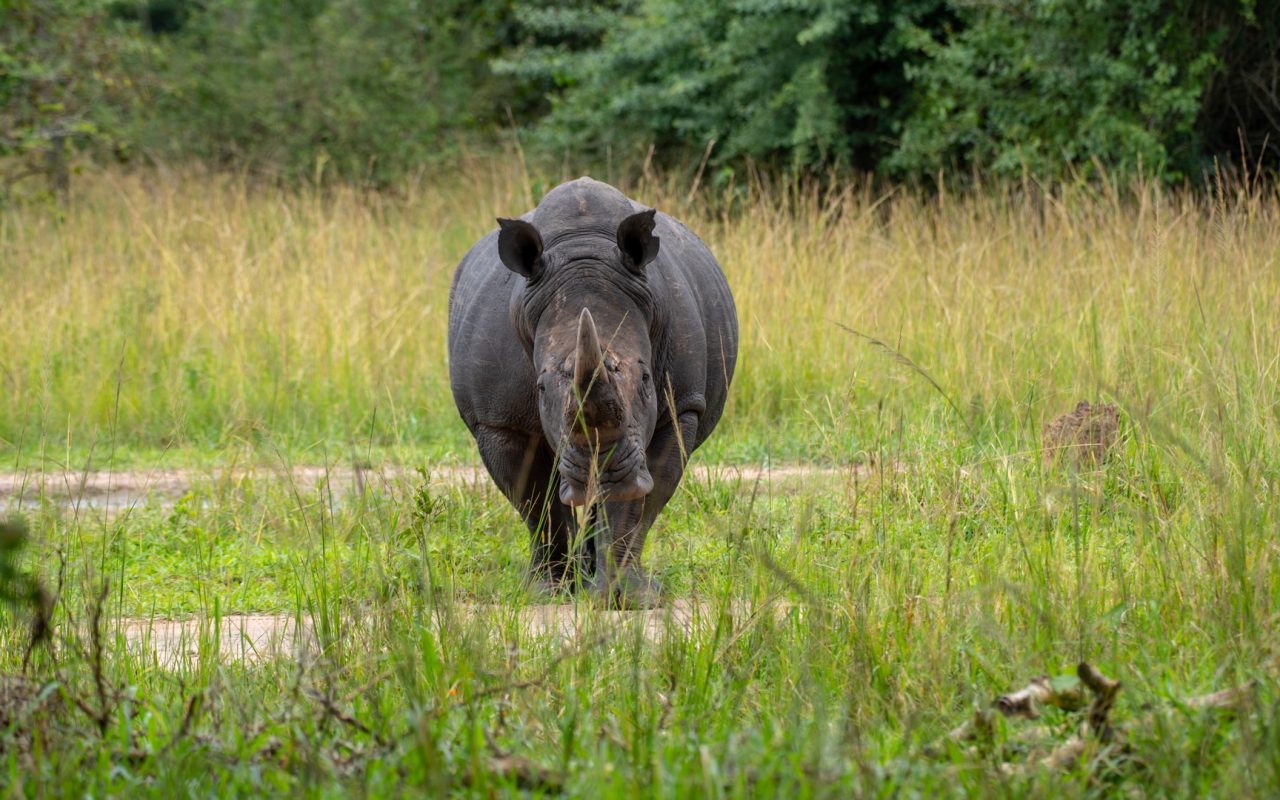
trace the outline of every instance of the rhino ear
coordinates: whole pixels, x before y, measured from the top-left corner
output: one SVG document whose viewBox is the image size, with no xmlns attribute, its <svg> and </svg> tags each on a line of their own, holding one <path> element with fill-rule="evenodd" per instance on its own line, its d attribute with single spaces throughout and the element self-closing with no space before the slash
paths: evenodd
<svg viewBox="0 0 1280 800">
<path fill-rule="evenodd" d="M 529 222 L 517 219 L 498 218 L 500 229 L 498 241 L 498 252 L 500 260 L 510 270 L 530 280 L 536 278 L 542 270 L 541 256 L 543 251 L 543 240 L 537 229 Z"/>
<path fill-rule="evenodd" d="M 642 272 L 644 267 L 656 257 L 659 251 L 659 238 L 654 235 L 656 209 L 648 209 L 629 216 L 621 222 L 617 230 L 617 244 L 629 269 L 638 274 Z"/>
</svg>

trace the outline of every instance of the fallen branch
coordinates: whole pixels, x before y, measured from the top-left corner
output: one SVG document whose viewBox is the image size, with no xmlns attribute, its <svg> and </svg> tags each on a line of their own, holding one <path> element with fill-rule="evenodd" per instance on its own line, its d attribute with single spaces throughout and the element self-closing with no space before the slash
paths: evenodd
<svg viewBox="0 0 1280 800">
<path fill-rule="evenodd" d="M 996 709 L 1007 718 L 1017 718 L 1038 719 L 1040 706 L 1051 706 L 1068 711 L 1076 711 L 1085 704 L 1084 688 L 1081 681 L 1056 681 L 1045 675 L 1034 679 L 1025 688 L 998 697 L 995 702 Z"/>
<path fill-rule="evenodd" d="M 1093 744 L 1114 748 L 1118 751 L 1128 750 L 1123 743 L 1117 742 L 1117 732 L 1111 725 L 1109 715 L 1122 684 L 1118 681 L 1108 678 L 1086 661 L 1078 665 L 1077 676 L 1093 695 L 1087 714 L 1080 733 L 1055 749 L 1038 762 L 1039 766 L 1055 770 L 1065 770 L 1074 766 Z"/>
<path fill-rule="evenodd" d="M 988 741 L 992 739 L 995 720 L 994 711 L 1010 719 L 1039 719 L 1041 707 L 1049 706 L 1068 711 L 1077 711 L 1085 705 L 1084 683 L 1074 676 L 1061 676 L 1053 680 L 1047 675 L 1034 678 L 1023 688 L 997 697 L 988 708 L 976 708 L 973 716 L 951 730 L 939 740 L 925 748 L 925 754 L 933 758 L 944 752 L 946 745 L 981 740 Z"/>
<path fill-rule="evenodd" d="M 564 776 L 555 770 L 540 765 L 524 757 L 512 754 L 499 746 L 487 728 L 483 732 L 485 743 L 491 755 L 485 763 L 489 771 L 500 780 L 513 780 L 518 788 L 527 791 L 538 791 L 552 793 L 558 793 L 563 790 Z M 474 786 L 477 782 L 473 773 L 467 772 L 462 775 L 463 783 L 468 786 Z"/>
<path fill-rule="evenodd" d="M 1257 680 L 1252 680 L 1239 686 L 1187 699 L 1181 703 L 1189 709 L 1196 710 L 1214 709 L 1221 710 L 1237 710 L 1250 704 L 1254 698 L 1257 687 Z"/>
<path fill-rule="evenodd" d="M 488 774 L 493 778 L 500 781 L 510 780 L 514 782 L 517 788 L 526 791 L 538 791 L 548 793 L 560 793 L 563 789 L 564 777 L 556 771 L 542 766 L 520 756 L 509 755 L 491 757 L 485 764 Z M 474 787 L 479 782 L 472 773 L 468 772 L 461 775 L 464 786 Z"/>
<path fill-rule="evenodd" d="M 1046 749 L 1045 742 L 1053 737 L 1053 730 L 1046 726 L 1039 726 L 1010 739 L 1024 759 L 1020 763 L 1003 763 L 1000 770 L 1006 774 L 1021 774 L 1033 769 L 1069 770 L 1087 755 L 1126 757 L 1129 753 L 1128 740 L 1133 733 L 1152 727 L 1156 714 L 1149 714 L 1123 726 L 1113 725 L 1110 716 L 1122 684 L 1108 677 L 1089 663 L 1081 662 L 1074 676 L 1040 677 L 1033 679 L 1023 688 L 997 697 L 988 708 L 976 709 L 974 715 L 925 748 L 925 756 L 936 757 L 946 752 L 948 745 L 974 741 L 993 741 L 996 712 L 1008 719 L 1038 719 L 1041 707 L 1050 706 L 1070 712 L 1086 709 L 1078 732 L 1057 746 Z M 1242 685 L 1176 702 L 1178 706 L 1191 711 L 1208 710 L 1234 711 L 1246 707 L 1252 702 L 1257 686 L 1256 680 Z"/>
<path fill-rule="evenodd" d="M 979 708 L 974 711 L 973 716 L 958 725 L 934 743 L 927 745 L 924 749 L 924 754 L 929 757 L 938 757 L 947 751 L 948 745 L 964 743 L 977 740 L 990 741 L 993 735 L 994 716 L 989 709 Z"/>
<path fill-rule="evenodd" d="M 363 722 L 340 708 L 330 697 L 313 690 L 305 690 L 305 695 L 315 702 L 329 716 L 372 739 L 379 748 L 385 748 L 389 745 L 386 739 Z"/>
<path fill-rule="evenodd" d="M 1091 735 L 1104 741 L 1109 741 L 1115 735 L 1109 721 L 1109 715 L 1121 686 L 1120 682 L 1108 678 L 1087 662 L 1081 662 L 1077 669 L 1078 677 L 1095 696 L 1089 707 L 1084 734 Z"/>
</svg>

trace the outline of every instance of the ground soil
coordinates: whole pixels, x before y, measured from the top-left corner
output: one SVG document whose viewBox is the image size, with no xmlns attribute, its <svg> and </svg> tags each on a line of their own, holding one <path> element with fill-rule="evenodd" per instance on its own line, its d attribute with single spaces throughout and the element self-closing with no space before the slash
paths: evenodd
<svg viewBox="0 0 1280 800">
<path fill-rule="evenodd" d="M 71 472 L 59 471 L 0 473 L 0 513 L 44 502 L 58 504 L 71 511 L 94 510 L 115 515 L 146 503 L 165 505 L 174 503 L 194 486 L 251 480 L 284 480 L 304 493 L 325 486 L 337 494 L 420 481 L 418 471 L 397 467 L 361 468 L 304 466 L 290 469 L 252 468 L 194 470 L 190 469 Z M 254 663 L 278 657 L 302 659 L 318 651 L 317 636 L 310 619 L 292 614 L 237 614 L 213 619 L 121 618 L 108 622 L 136 654 L 154 658 L 160 666 L 174 667 L 199 657 L 201 648 L 215 643 L 223 663 Z M 662 608 L 640 611 L 607 611 L 572 603 L 532 605 L 517 607 L 458 604 L 440 610 L 442 620 L 452 613 L 487 620 L 495 634 L 570 639 L 587 634 L 621 638 L 638 635 L 653 641 L 667 635 L 689 635 L 705 624 L 715 624 L 710 605 L 702 601 L 678 597 Z M 769 467 L 712 465 L 692 467 L 686 480 L 738 482 L 749 491 L 754 485 L 790 491 L 813 481 L 849 481 L 868 478 L 871 470 L 862 466 L 824 467 L 793 465 Z M 486 489 L 492 484 L 481 467 L 431 466 L 427 478 L 432 486 Z M 732 613 L 745 625 L 758 611 L 736 606 Z M 782 614 L 792 609 L 788 602 L 770 603 L 769 613 Z"/>
<path fill-rule="evenodd" d="M 214 486 L 246 480 L 279 480 L 305 493 L 323 486 L 340 495 L 377 486 L 390 487 L 420 480 L 417 470 L 393 466 L 369 468 L 300 466 L 289 469 L 265 467 L 218 469 L 167 469 L 80 472 L 72 471 L 37 471 L 0 473 L 0 512 L 48 501 L 76 509 L 82 508 L 120 511 L 147 503 L 171 504 L 197 485 Z M 692 467 L 686 481 L 734 481 L 749 487 L 757 484 L 774 488 L 793 488 L 813 480 L 850 480 L 868 477 L 871 468 L 858 465 L 831 467 L 788 465 L 767 467 L 711 465 Z M 439 465 L 427 468 L 430 486 L 485 489 L 492 485 L 483 469 L 475 466 Z"/>
<path fill-rule="evenodd" d="M 131 651 L 169 669 L 197 660 L 202 647 L 209 648 L 216 642 L 221 662 L 249 664 L 277 658 L 304 660 L 320 652 L 319 638 L 310 618 L 288 614 L 225 615 L 215 622 L 206 618 L 180 620 L 121 618 L 113 623 Z M 698 599 L 678 598 L 661 608 L 632 611 L 601 610 L 582 603 L 538 604 L 520 607 L 476 604 L 455 604 L 438 608 L 435 616 L 439 624 L 461 616 L 471 621 L 483 622 L 497 635 L 519 640 L 551 638 L 564 641 L 597 638 L 625 641 L 636 635 L 653 642 L 668 636 L 687 636 L 716 624 L 719 606 Z M 789 601 L 779 600 L 755 607 L 739 603 L 729 609 L 739 631 L 769 613 L 778 618 L 798 608 Z M 371 624 L 366 621 L 352 620 L 344 624 Z"/>
</svg>

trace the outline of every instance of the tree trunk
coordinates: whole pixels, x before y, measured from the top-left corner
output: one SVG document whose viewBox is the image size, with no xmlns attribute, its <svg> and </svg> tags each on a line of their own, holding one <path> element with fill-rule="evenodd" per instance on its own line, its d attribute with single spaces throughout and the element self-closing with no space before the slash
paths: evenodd
<svg viewBox="0 0 1280 800">
<path fill-rule="evenodd" d="M 50 140 L 50 146 L 46 153 L 46 174 L 49 181 L 50 189 L 56 199 L 60 201 L 65 199 L 69 192 L 69 173 L 66 155 L 66 133 L 55 133 Z"/>
</svg>

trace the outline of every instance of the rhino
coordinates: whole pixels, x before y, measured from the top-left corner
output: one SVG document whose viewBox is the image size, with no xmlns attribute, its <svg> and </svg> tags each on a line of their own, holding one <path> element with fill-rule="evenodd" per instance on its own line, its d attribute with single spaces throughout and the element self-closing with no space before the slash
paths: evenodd
<svg viewBox="0 0 1280 800">
<path fill-rule="evenodd" d="M 616 607 L 651 607 L 661 601 L 661 588 L 642 567 L 641 554 L 649 528 L 676 491 L 690 455 L 711 435 L 721 417 L 736 364 L 738 333 L 735 304 L 724 274 L 709 248 L 680 221 L 633 201 L 609 184 L 583 177 L 552 188 L 535 209 L 516 219 L 498 218 L 499 227 L 474 244 L 455 269 L 449 297 L 448 354 L 452 395 L 490 476 L 523 519 L 531 535 L 530 584 L 546 595 L 582 589 Z"/>
</svg>

